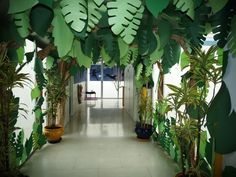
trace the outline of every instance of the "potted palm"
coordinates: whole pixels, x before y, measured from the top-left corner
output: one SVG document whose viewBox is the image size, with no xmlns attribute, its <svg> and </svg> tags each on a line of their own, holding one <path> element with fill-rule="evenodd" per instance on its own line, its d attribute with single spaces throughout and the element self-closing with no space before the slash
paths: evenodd
<svg viewBox="0 0 236 177">
<path fill-rule="evenodd" d="M 135 132 L 136 132 L 138 138 L 143 139 L 149 139 L 150 137 L 153 133 L 155 129 L 153 126 L 153 115 L 152 100 L 149 92 L 147 87 L 142 87 L 140 91 L 139 100 L 139 120 L 136 124 Z"/>
<path fill-rule="evenodd" d="M 58 123 L 57 118 L 59 110 L 60 104 L 66 97 L 65 83 L 59 71 L 58 65 L 54 62 L 53 66 L 45 71 L 47 78 L 46 90 L 47 102 L 47 125 L 44 129 L 44 133 L 47 138 L 48 142 L 53 143 L 61 142 L 60 141 L 62 136 L 64 132 L 64 127 Z"/>
</svg>

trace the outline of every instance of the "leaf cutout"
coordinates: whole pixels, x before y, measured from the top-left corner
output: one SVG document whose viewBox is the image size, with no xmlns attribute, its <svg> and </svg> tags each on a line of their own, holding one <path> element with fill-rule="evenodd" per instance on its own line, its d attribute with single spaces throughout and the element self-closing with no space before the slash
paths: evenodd
<svg viewBox="0 0 236 177">
<path fill-rule="evenodd" d="M 155 35 L 157 43 L 157 47 L 156 48 L 150 55 L 150 60 L 152 64 L 154 64 L 159 60 L 160 60 L 164 52 L 163 47 L 162 49 L 161 44 L 160 37 L 157 35 Z"/>
<path fill-rule="evenodd" d="M 219 11 L 227 4 L 228 0 L 219 0 L 221 1 L 217 0 L 209 0 L 209 3 L 212 9 L 213 13 L 215 13 Z"/>
<path fill-rule="evenodd" d="M 88 68 L 90 67 L 92 63 L 92 59 L 87 56 L 83 54 L 81 47 L 81 44 L 79 40 L 74 40 L 71 51 L 70 50 L 69 54 L 71 57 L 75 57 L 76 58 L 76 62 L 81 66 L 86 66 L 84 67 Z"/>
<path fill-rule="evenodd" d="M 120 61 L 120 65 L 126 66 L 131 62 L 132 58 L 132 53 L 133 53 L 130 49 L 126 54 L 126 55 L 121 58 Z"/>
<path fill-rule="evenodd" d="M 102 4 L 104 0 L 94 1 L 96 0 L 88 0 L 87 4 L 88 10 L 87 8 L 88 18 L 87 31 L 90 32 L 92 31 L 99 22 L 99 21 L 102 17 L 101 11 L 104 12 L 106 11 L 106 6 L 103 4 Z"/>
<path fill-rule="evenodd" d="M 183 12 L 187 12 L 185 13 L 192 19 L 194 19 L 194 6 L 195 8 L 194 3 L 194 1 L 192 0 L 174 0 L 173 2 L 175 6 Z"/>
<path fill-rule="evenodd" d="M 86 25 L 86 21 L 88 17 L 87 14 L 87 5 L 86 0 L 63 0 L 60 2 L 62 14 L 64 15 L 65 20 L 67 24 L 70 24 L 71 28 L 76 31 L 79 32 L 80 32 L 84 29 Z"/>
<path fill-rule="evenodd" d="M 63 57 L 68 54 L 68 53 L 71 49 L 73 42 L 74 35 L 73 34 L 68 26 L 65 22 L 60 10 L 59 9 L 55 9 L 54 12 L 54 18 L 52 22 L 53 28 L 52 37 L 53 35 L 54 41 L 55 46 L 57 46 L 57 50 L 59 55 L 59 57 Z"/>
<path fill-rule="evenodd" d="M 227 46 L 234 57 L 236 58 L 236 15 L 234 15 L 231 21 L 231 32 L 228 38 L 228 41 Z"/>
<path fill-rule="evenodd" d="M 180 55 L 181 50 L 179 44 L 172 40 L 170 40 L 170 42 L 165 46 L 163 58 L 162 62 L 163 70 L 164 73 L 168 73 L 170 68 L 176 64 L 177 63 L 179 63 Z"/>
<path fill-rule="evenodd" d="M 9 0 L 9 8 L 8 13 L 10 14 L 22 12 L 29 9 L 38 3 L 38 0 Z"/>
<path fill-rule="evenodd" d="M 154 17 L 157 17 L 162 10 L 163 10 L 168 6 L 169 2 L 169 0 L 158 0 L 158 3 L 157 0 L 147 0 L 146 2 L 146 6 L 149 11 L 151 12 Z"/>
<path fill-rule="evenodd" d="M 211 17 L 212 32 L 214 33 L 214 40 L 216 40 L 219 47 L 223 48 L 227 42 L 228 36 L 230 32 L 231 28 L 231 20 L 234 15 L 236 10 L 236 6 L 234 5 L 234 1 L 228 1 L 228 2 L 224 7 L 224 8 L 219 11 Z"/>
<path fill-rule="evenodd" d="M 108 19 L 109 25 L 112 26 L 111 29 L 114 34 L 119 35 L 121 36 L 124 41 L 128 44 L 132 43 L 139 27 L 143 15 L 142 14 L 144 10 L 144 8 L 141 1 L 139 0 L 115 0 L 117 1 L 107 3 L 108 11 L 109 18 Z"/>
<path fill-rule="evenodd" d="M 122 57 L 126 56 L 127 52 L 128 54 L 129 49 L 129 45 L 128 45 L 120 38 L 118 38 L 118 42 L 120 54 L 120 58 L 124 58 Z"/>
<path fill-rule="evenodd" d="M 18 33 L 19 33 L 22 38 L 26 38 L 29 34 L 30 25 L 29 21 L 29 17 L 26 12 L 22 12 L 20 13 L 14 14 L 14 21 L 17 28 Z"/>
<path fill-rule="evenodd" d="M 143 64 L 141 63 L 139 63 L 138 66 L 137 65 L 135 72 L 136 70 L 136 72 L 135 76 L 136 80 L 140 80 L 141 78 L 142 73 L 143 69 Z"/>
</svg>

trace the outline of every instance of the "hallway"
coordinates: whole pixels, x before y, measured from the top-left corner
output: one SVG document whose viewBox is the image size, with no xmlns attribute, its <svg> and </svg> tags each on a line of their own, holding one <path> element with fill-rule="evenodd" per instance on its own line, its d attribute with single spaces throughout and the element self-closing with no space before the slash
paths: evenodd
<svg viewBox="0 0 236 177">
<path fill-rule="evenodd" d="M 32 177 L 173 177 L 175 173 L 175 165 L 172 160 L 167 157 L 157 144 L 138 140 L 133 130 L 134 128 L 134 123 L 132 120 L 122 108 L 121 104 L 121 100 L 106 99 L 104 100 L 95 100 L 84 102 L 69 123 L 65 130 L 65 134 L 62 140 L 59 144 L 48 144 L 34 154 L 32 158 L 28 161 L 22 169 L 22 171 Z"/>
</svg>

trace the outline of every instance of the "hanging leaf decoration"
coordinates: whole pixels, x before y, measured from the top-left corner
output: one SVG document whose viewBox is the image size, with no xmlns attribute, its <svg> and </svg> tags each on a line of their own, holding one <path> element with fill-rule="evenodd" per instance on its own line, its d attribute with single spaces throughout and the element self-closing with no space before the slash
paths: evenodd
<svg viewBox="0 0 236 177">
<path fill-rule="evenodd" d="M 54 18 L 52 22 L 53 28 L 53 30 L 52 35 L 54 39 L 54 43 L 56 47 L 57 45 L 57 50 L 60 58 L 63 57 L 68 54 L 68 53 L 71 49 L 73 42 L 74 36 L 67 24 L 65 22 L 60 10 L 59 9 L 55 9 L 54 12 Z"/>
<path fill-rule="evenodd" d="M 17 13 L 25 11 L 29 9 L 38 3 L 38 0 L 9 0 L 10 3 L 8 13 L 11 14 Z"/>
<path fill-rule="evenodd" d="M 211 6 L 213 13 L 215 13 L 219 11 L 227 4 L 228 0 L 219 0 L 221 1 L 217 0 L 209 0 L 209 5 Z"/>
<path fill-rule="evenodd" d="M 99 22 L 102 17 L 102 16 L 101 12 L 105 12 L 107 10 L 105 5 L 103 3 L 104 0 L 88 0 L 87 4 L 88 10 L 87 8 L 88 16 L 88 21 L 87 28 L 87 32 L 91 32 Z"/>
<path fill-rule="evenodd" d="M 155 50 L 156 51 L 153 51 L 150 55 L 150 60 L 152 64 L 154 64 L 159 60 L 160 60 L 164 52 L 163 47 L 162 49 L 161 44 L 160 37 L 157 35 L 155 35 L 156 40 L 157 42 L 157 46 Z"/>
<path fill-rule="evenodd" d="M 87 5 L 86 0 L 62 0 L 60 3 L 61 7 L 62 15 L 63 13 L 66 23 L 70 24 L 71 28 L 76 31 L 79 32 L 80 32 L 85 28 L 87 19 L 88 18 L 87 13 Z"/>
<path fill-rule="evenodd" d="M 81 44 L 79 40 L 74 40 L 71 51 L 70 51 L 68 55 L 75 58 L 77 63 L 81 66 L 86 66 L 84 67 L 89 68 L 91 66 L 92 60 L 91 58 L 83 54 L 85 53 L 82 52 L 81 45 Z"/>
<path fill-rule="evenodd" d="M 142 19 L 142 14 L 144 10 L 144 8 L 141 1 L 139 0 L 115 0 L 117 1 L 107 3 L 109 19 L 108 20 L 110 26 L 112 26 L 111 29 L 114 34 L 119 35 L 121 36 L 124 41 L 128 44 L 129 44 L 133 41 L 139 27 L 141 19 Z"/>
<path fill-rule="evenodd" d="M 183 12 L 187 12 L 185 13 L 192 19 L 194 19 L 194 6 L 195 8 L 194 1 L 192 0 L 174 0 L 173 2 L 175 6 Z"/>
<path fill-rule="evenodd" d="M 217 45 L 222 48 L 224 47 L 227 42 L 228 36 L 230 32 L 231 28 L 231 21 L 232 17 L 236 14 L 236 7 L 234 3 L 235 3 L 234 1 L 230 0 L 224 7 L 224 8 L 219 11 L 212 16 L 211 16 L 210 20 L 212 27 L 212 31 L 214 34 L 214 40 L 217 41 Z"/>
<path fill-rule="evenodd" d="M 162 11 L 163 10 L 168 6 L 169 2 L 169 0 L 146 0 L 146 5 L 147 9 L 151 12 L 154 17 L 157 17 Z"/>
<path fill-rule="evenodd" d="M 233 19 L 232 17 L 231 26 L 231 32 L 228 38 L 228 41 L 227 46 L 234 57 L 236 58 L 236 15 L 234 15 Z"/>
<path fill-rule="evenodd" d="M 142 74 L 143 68 L 143 64 L 141 63 L 139 63 L 135 70 L 136 71 L 135 75 L 135 79 L 138 80 L 140 80 Z"/>
<path fill-rule="evenodd" d="M 14 21 L 17 28 L 18 33 L 19 33 L 22 38 L 26 38 L 29 34 L 30 25 L 29 21 L 29 17 L 27 13 L 28 12 L 23 12 L 15 14 L 14 15 Z"/>
<path fill-rule="evenodd" d="M 163 71 L 165 74 L 169 72 L 169 69 L 177 63 L 179 62 L 180 55 L 181 51 L 179 44 L 172 40 L 170 40 L 170 42 L 165 46 L 162 62 Z"/>
</svg>

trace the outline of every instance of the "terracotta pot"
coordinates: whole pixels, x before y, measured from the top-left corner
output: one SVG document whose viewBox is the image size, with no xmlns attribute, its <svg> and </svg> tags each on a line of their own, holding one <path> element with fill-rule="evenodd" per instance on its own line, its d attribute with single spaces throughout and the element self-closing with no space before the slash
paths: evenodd
<svg viewBox="0 0 236 177">
<path fill-rule="evenodd" d="M 44 135 L 46 136 L 49 143 L 57 143 L 61 141 L 61 137 L 64 133 L 64 127 L 63 127 L 59 125 L 57 125 L 57 126 L 53 128 L 48 126 L 45 126 L 44 129 Z"/>
</svg>

